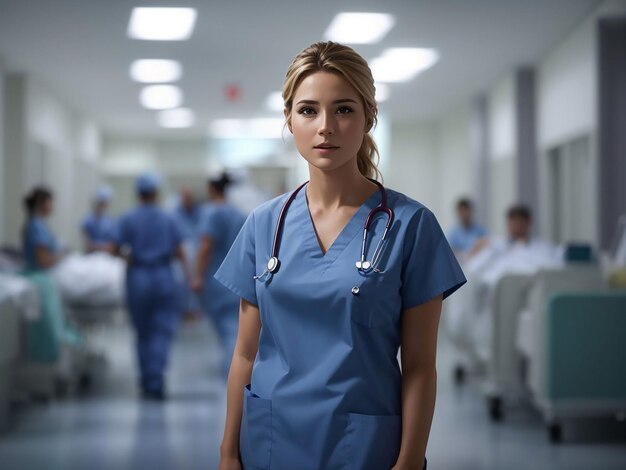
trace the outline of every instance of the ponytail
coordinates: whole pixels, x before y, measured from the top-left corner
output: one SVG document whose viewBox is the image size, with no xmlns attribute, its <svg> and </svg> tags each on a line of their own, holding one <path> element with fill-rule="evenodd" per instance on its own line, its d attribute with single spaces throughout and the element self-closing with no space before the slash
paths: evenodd
<svg viewBox="0 0 626 470">
<path fill-rule="evenodd" d="M 382 179 L 382 176 L 377 166 L 379 158 L 379 154 L 377 146 L 372 136 L 368 133 L 364 135 L 363 141 L 359 150 L 357 153 L 357 165 L 360 172 L 365 177 L 377 179 Z"/>
</svg>

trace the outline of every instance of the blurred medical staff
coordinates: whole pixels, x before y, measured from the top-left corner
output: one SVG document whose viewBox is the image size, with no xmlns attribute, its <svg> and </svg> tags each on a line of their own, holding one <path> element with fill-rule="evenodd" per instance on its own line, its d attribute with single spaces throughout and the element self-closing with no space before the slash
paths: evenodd
<svg viewBox="0 0 626 470">
<path fill-rule="evenodd" d="M 474 222 L 473 203 L 468 199 L 464 198 L 457 201 L 456 209 L 458 222 L 453 228 L 448 235 L 448 242 L 458 258 L 465 258 L 470 257 L 484 246 L 484 240 L 487 235 L 487 229 Z"/>
<path fill-rule="evenodd" d="M 128 261 L 126 285 L 128 309 L 135 329 L 138 360 L 141 378 L 140 382 L 144 398 L 160 400 L 165 399 L 165 385 L 164 374 L 171 342 L 181 312 L 181 286 L 175 277 L 171 262 L 178 257 L 187 273 L 187 267 L 182 245 L 183 238 L 179 228 L 174 219 L 157 205 L 158 195 L 161 179 L 157 174 L 147 173 L 140 176 L 136 181 L 136 188 L 139 200 L 139 206 L 125 214 L 120 221 L 117 244 L 119 249 L 125 250 Z"/>
<path fill-rule="evenodd" d="M 233 182 L 225 172 L 220 178 L 210 180 L 208 187 L 209 198 L 211 202 L 203 215 L 200 231 L 201 237 L 199 248 L 195 279 L 193 285 L 194 290 L 202 292 L 201 299 L 204 310 L 214 325 L 219 335 L 222 353 L 222 377 L 227 378 L 238 331 L 239 298 L 215 280 L 213 276 L 223 261 L 245 221 L 245 215 L 238 209 L 226 202 L 225 194 L 227 187 Z"/>
<path fill-rule="evenodd" d="M 86 247 L 86 252 L 102 251 L 112 253 L 115 245 L 116 233 L 116 222 L 106 212 L 113 197 L 113 190 L 107 186 L 101 186 L 97 190 L 93 200 L 93 211 L 82 221 L 82 230 L 84 234 Z"/>
<path fill-rule="evenodd" d="M 199 235 L 201 207 L 196 200 L 191 189 L 183 187 L 180 191 L 180 200 L 172 212 L 174 218 L 178 225 L 183 237 L 183 247 L 191 272 L 195 272 L 195 263 L 200 235 Z M 189 283 L 184 282 L 183 290 L 183 310 L 186 316 L 192 316 L 201 311 L 200 303 L 195 293 L 190 290 Z M 184 276 L 180 269 L 177 269 L 177 273 L 180 280 L 184 281 Z"/>
<path fill-rule="evenodd" d="M 29 322 L 27 328 L 27 354 L 30 360 L 45 362 L 55 362 L 59 357 L 61 344 L 73 345 L 78 343 L 80 339 L 78 333 L 67 324 L 59 295 L 53 280 L 48 271 L 61 259 L 56 238 L 48 226 L 47 221 L 54 209 L 53 193 L 45 187 L 37 186 L 24 199 L 27 219 L 23 231 L 23 252 L 25 260 L 25 268 L 24 275 L 37 286 L 41 301 L 41 314 L 39 319 L 34 322 Z"/>
</svg>

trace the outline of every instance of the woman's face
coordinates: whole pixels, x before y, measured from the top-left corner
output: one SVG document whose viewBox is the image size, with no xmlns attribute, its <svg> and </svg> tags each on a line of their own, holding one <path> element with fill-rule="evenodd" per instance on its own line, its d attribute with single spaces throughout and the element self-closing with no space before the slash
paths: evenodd
<svg viewBox="0 0 626 470">
<path fill-rule="evenodd" d="M 46 217 L 53 213 L 54 207 L 53 199 L 51 198 L 47 198 L 42 202 L 40 212 L 42 216 Z"/>
<path fill-rule="evenodd" d="M 310 165 L 325 171 L 331 171 L 341 167 L 350 162 L 356 166 L 356 157 L 367 129 L 366 117 L 362 100 L 352 86 L 342 77 L 336 74 L 325 72 L 315 72 L 304 79 L 296 90 L 293 101 L 291 119 L 288 127 L 293 134 L 297 149 Z"/>
</svg>

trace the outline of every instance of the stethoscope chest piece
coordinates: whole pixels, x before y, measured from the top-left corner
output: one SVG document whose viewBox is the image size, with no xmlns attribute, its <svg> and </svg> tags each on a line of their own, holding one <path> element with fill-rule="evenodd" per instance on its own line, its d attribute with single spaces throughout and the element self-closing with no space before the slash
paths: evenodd
<svg viewBox="0 0 626 470">
<path fill-rule="evenodd" d="M 277 272 L 280 265 L 280 262 L 278 258 L 274 256 L 271 256 L 267 263 L 267 271 L 268 271 L 273 274 L 273 273 Z"/>
</svg>

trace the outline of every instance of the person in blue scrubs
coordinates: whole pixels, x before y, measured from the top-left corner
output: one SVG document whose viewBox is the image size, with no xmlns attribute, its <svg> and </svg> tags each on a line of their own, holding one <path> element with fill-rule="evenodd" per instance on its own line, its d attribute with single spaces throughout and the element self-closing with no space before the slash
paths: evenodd
<svg viewBox="0 0 626 470">
<path fill-rule="evenodd" d="M 456 209 L 458 222 L 453 228 L 448 235 L 448 240 L 455 253 L 462 259 L 470 257 L 481 249 L 486 242 L 487 232 L 485 228 L 474 222 L 473 206 L 471 201 L 466 198 L 462 198 L 457 202 Z"/>
<path fill-rule="evenodd" d="M 30 360 L 41 362 L 56 362 L 59 358 L 62 345 L 77 345 L 81 339 L 78 333 L 71 326 L 67 324 L 60 297 L 54 281 L 49 273 L 49 269 L 53 268 L 61 258 L 58 243 L 47 222 L 54 209 L 53 193 L 45 187 L 39 186 L 34 188 L 25 198 L 24 202 L 27 216 L 22 235 L 23 251 L 25 262 L 24 276 L 36 285 L 40 296 L 41 304 L 41 315 L 36 321 L 28 323 L 26 331 L 27 355 Z"/>
<path fill-rule="evenodd" d="M 202 208 L 197 202 L 192 190 L 184 186 L 179 192 L 180 200 L 172 212 L 174 219 L 178 225 L 183 237 L 183 247 L 191 272 L 195 272 L 195 261 L 197 258 L 198 247 L 200 235 L 199 231 L 201 218 Z M 189 319 L 195 319 L 201 310 L 200 304 L 199 300 L 187 282 L 183 282 L 183 306 L 184 318 Z M 176 271 L 178 276 L 181 281 L 185 280 L 180 265 L 176 265 Z"/>
<path fill-rule="evenodd" d="M 199 247 L 195 278 L 193 284 L 194 290 L 201 293 L 202 304 L 205 312 L 218 333 L 222 352 L 221 368 L 224 379 L 228 378 L 228 373 L 237 336 L 239 307 L 239 296 L 233 293 L 218 282 L 213 276 L 222 263 L 245 221 L 245 215 L 238 209 L 226 201 L 225 193 L 227 188 L 232 182 L 229 176 L 225 173 L 218 178 L 210 180 L 208 186 L 210 204 L 204 213 L 200 229 L 201 238 Z"/>
<path fill-rule="evenodd" d="M 101 251 L 109 253 L 112 253 L 114 249 L 116 236 L 116 221 L 106 213 L 113 196 L 113 192 L 111 188 L 107 186 L 100 186 L 96 192 L 93 203 L 93 209 L 92 213 L 85 217 L 82 223 L 82 229 L 85 239 L 87 252 Z"/>
<path fill-rule="evenodd" d="M 319 469 L 382 470 L 426 467 L 425 456 L 436 395 L 436 341 L 442 301 L 467 281 L 433 213 L 419 202 L 391 189 L 382 190 L 370 179 L 380 175 L 375 165 L 377 150 L 370 132 L 376 122 L 377 110 L 373 77 L 366 61 L 351 48 L 332 42 L 319 42 L 298 53 L 288 70 L 283 87 L 286 122 L 299 152 L 308 164 L 310 179 L 283 214 L 277 255 L 279 269 L 271 273 L 274 235 L 289 193 L 267 202 L 251 213 L 215 277 L 241 299 L 238 337 L 229 374 L 226 421 L 219 469 Z M 365 256 L 375 267 L 360 262 L 365 222 L 372 210 L 382 205 L 384 193 L 394 217 L 379 257 L 373 255 L 389 218 L 377 212 L 368 230 Z M 401 366 L 396 358 L 401 345 Z"/>
<path fill-rule="evenodd" d="M 160 177 L 153 173 L 147 173 L 140 176 L 135 182 L 140 204 L 120 219 L 117 247 L 128 259 L 126 286 L 127 305 L 135 331 L 138 362 L 141 376 L 140 381 L 143 396 L 148 399 L 163 400 L 165 396 L 165 383 L 164 374 L 171 342 L 181 313 L 181 286 L 175 277 L 171 262 L 177 258 L 187 270 L 186 261 L 182 247 L 183 237 L 174 219 L 157 205 Z"/>
</svg>

